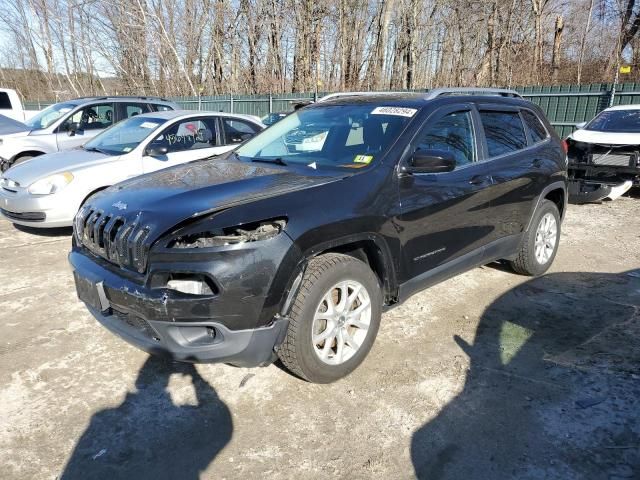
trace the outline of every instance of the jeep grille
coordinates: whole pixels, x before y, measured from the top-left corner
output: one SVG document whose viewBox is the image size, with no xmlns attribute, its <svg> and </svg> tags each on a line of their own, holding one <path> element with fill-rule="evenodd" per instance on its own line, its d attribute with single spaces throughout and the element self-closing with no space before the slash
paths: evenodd
<svg viewBox="0 0 640 480">
<path fill-rule="evenodd" d="M 149 237 L 151 230 L 148 226 L 141 226 L 138 218 L 129 221 L 121 215 L 106 212 L 87 206 L 83 206 L 74 219 L 74 233 L 77 244 L 84 247 L 94 254 L 121 267 L 135 270 L 140 273 L 145 272 L 149 247 L 146 241 Z"/>
</svg>

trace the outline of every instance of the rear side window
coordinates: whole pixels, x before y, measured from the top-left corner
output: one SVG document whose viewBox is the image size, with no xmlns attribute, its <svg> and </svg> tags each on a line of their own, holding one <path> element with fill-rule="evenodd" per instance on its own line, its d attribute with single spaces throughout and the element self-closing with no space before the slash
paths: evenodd
<svg viewBox="0 0 640 480">
<path fill-rule="evenodd" d="M 0 92 L 0 109 L 11 109 L 12 107 L 11 102 L 9 96 L 7 92 Z"/>
<path fill-rule="evenodd" d="M 525 132 L 520 116 L 518 112 L 481 111 L 480 116 L 483 124 L 489 156 L 492 157 L 511 153 L 527 147 L 527 142 Z"/>
<path fill-rule="evenodd" d="M 124 105 L 125 109 L 125 114 L 124 118 L 130 118 L 130 117 L 149 112 L 149 107 L 147 104 L 135 103 L 127 103 Z"/>
<path fill-rule="evenodd" d="M 167 105 L 161 104 L 151 104 L 153 111 L 171 111 L 174 109 L 173 108 Z"/>
<path fill-rule="evenodd" d="M 255 135 L 258 132 L 259 128 L 247 122 L 240 120 L 222 117 L 223 127 L 224 128 L 225 144 L 234 144 L 241 143 Z"/>
<path fill-rule="evenodd" d="M 547 138 L 547 132 L 544 126 L 536 115 L 531 112 L 527 110 L 522 110 L 521 112 L 525 123 L 528 129 L 531 138 L 533 143 L 537 143 Z"/>
</svg>

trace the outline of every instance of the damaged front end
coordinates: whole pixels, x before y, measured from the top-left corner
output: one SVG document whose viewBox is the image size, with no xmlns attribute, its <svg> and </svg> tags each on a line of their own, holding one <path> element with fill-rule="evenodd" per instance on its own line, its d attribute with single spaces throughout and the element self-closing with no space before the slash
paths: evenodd
<svg viewBox="0 0 640 480">
<path fill-rule="evenodd" d="M 578 204 L 583 203 L 597 202 L 607 198 L 614 199 L 619 197 L 631 188 L 640 186 L 640 145 L 615 145 L 581 142 L 567 138 L 568 150 L 569 202 Z"/>
<path fill-rule="evenodd" d="M 171 241 L 168 245 L 169 248 L 187 249 L 194 248 L 209 248 L 267 240 L 280 234 L 286 225 L 286 219 L 276 219 L 230 228 L 223 228 L 216 232 L 204 232 L 204 233 L 181 236 Z"/>
</svg>

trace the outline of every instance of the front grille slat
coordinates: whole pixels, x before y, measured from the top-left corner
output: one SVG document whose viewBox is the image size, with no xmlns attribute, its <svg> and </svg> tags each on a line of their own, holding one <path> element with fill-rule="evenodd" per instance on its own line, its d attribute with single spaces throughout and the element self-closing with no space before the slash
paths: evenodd
<svg viewBox="0 0 640 480">
<path fill-rule="evenodd" d="M 79 246 L 83 246 L 96 255 L 123 268 L 133 269 L 142 274 L 146 268 L 149 249 L 147 242 L 152 229 L 148 226 L 140 227 L 139 217 L 128 223 L 125 217 L 100 210 L 87 206 L 83 206 L 74 220 L 74 233 Z"/>
</svg>

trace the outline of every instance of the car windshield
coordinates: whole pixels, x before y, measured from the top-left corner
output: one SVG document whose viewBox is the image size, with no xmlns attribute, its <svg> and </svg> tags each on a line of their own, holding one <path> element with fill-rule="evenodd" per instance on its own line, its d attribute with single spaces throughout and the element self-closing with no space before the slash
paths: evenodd
<svg viewBox="0 0 640 480">
<path fill-rule="evenodd" d="M 156 130 L 160 125 L 164 124 L 167 120 L 157 118 L 136 116 L 118 123 L 98 135 L 84 145 L 84 149 L 98 151 L 112 155 L 119 155 L 127 153 L 131 151 Z"/>
<path fill-rule="evenodd" d="M 587 130 L 609 132 L 636 133 L 640 133 L 640 109 L 636 110 L 615 110 L 603 111 L 592 120 L 585 128 Z"/>
<path fill-rule="evenodd" d="M 70 103 L 59 103 L 48 107 L 37 114 L 24 123 L 33 130 L 38 130 L 47 128 L 64 115 L 72 111 L 77 105 Z"/>
<path fill-rule="evenodd" d="M 305 164 L 316 168 L 322 166 L 356 168 L 365 167 L 379 159 L 398 136 L 418 110 L 411 108 L 368 104 L 364 105 L 338 105 L 316 106 L 294 112 L 255 137 L 235 151 L 242 161 L 259 161 L 286 164 L 294 163 Z"/>
</svg>

